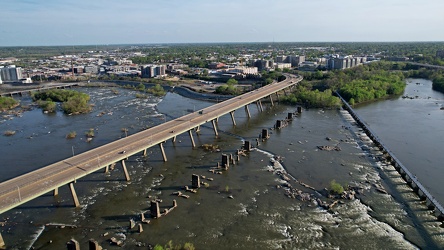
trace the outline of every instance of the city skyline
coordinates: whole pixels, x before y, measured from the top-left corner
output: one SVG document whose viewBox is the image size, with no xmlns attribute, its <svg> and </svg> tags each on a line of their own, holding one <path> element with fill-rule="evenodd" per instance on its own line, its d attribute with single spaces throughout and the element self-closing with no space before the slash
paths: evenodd
<svg viewBox="0 0 444 250">
<path fill-rule="evenodd" d="M 310 1 L 294 0 L 253 0 L 213 2 L 200 0 L 186 1 L 173 0 L 167 1 L 147 1 L 137 0 L 126 3 L 114 1 L 99 1 L 71 0 L 64 1 L 50 0 L 43 1 L 33 0 L 4 1 L 0 13 L 0 46 L 80 45 L 103 44 L 193 43 L 236 42 L 318 42 L 341 41 L 359 42 L 406 41 L 444 41 L 444 33 L 440 32 L 444 17 L 440 12 L 444 7 L 444 2 L 436 0 L 425 0 L 420 3 L 412 0 L 364 1 L 342 0 L 335 1 L 319 0 Z"/>
</svg>

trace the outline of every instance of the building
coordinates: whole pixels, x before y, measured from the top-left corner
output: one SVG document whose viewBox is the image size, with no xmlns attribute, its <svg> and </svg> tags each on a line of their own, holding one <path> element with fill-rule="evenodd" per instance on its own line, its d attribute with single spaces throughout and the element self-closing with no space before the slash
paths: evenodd
<svg viewBox="0 0 444 250">
<path fill-rule="evenodd" d="M 443 58 L 444 58 L 444 50 L 438 50 L 436 53 L 436 57 Z"/>
<path fill-rule="evenodd" d="M 141 72 L 142 78 L 165 77 L 163 76 L 166 76 L 166 66 L 164 65 L 143 65 L 145 66 L 141 66 Z"/>
<path fill-rule="evenodd" d="M 267 70 L 273 67 L 273 61 L 267 60 L 258 60 L 254 62 L 254 67 L 257 67 L 259 72 L 265 70 Z"/>
<path fill-rule="evenodd" d="M 22 79 L 23 79 L 22 73 L 22 69 L 21 67 L 17 67 L 14 65 L 11 65 L 7 66 L 0 66 L 0 83 L 7 82 L 18 82 Z"/>
<path fill-rule="evenodd" d="M 355 67 L 361 64 L 366 62 L 366 58 L 354 57 L 349 56 L 343 57 L 336 55 L 332 56 L 330 56 L 326 61 L 326 68 L 330 70 L 339 69 L 345 69 Z"/>
<path fill-rule="evenodd" d="M 290 63 L 291 65 L 291 67 L 298 67 L 301 63 L 305 62 L 305 56 L 295 55 L 291 55 L 287 56 L 277 56 L 276 59 L 276 63 Z"/>
</svg>

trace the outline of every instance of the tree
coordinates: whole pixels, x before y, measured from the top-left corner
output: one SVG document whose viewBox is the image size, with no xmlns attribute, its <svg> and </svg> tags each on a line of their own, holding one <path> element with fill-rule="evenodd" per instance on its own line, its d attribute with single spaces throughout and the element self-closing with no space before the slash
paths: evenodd
<svg viewBox="0 0 444 250">
<path fill-rule="evenodd" d="M 230 85 L 234 85 L 238 84 L 238 81 L 232 78 L 230 78 L 229 80 L 228 78 L 227 84 Z"/>
</svg>

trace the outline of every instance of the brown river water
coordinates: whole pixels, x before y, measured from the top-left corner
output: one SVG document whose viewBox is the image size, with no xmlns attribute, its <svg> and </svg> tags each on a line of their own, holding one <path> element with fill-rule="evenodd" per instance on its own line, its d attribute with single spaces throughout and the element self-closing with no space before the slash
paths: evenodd
<svg viewBox="0 0 444 250">
<path fill-rule="evenodd" d="M 285 118 L 288 112 L 294 112 L 297 107 L 278 104 L 270 108 L 269 103 L 261 114 L 254 104 L 249 106 L 252 116 L 249 120 L 242 108 L 235 112 L 237 126 L 233 126 L 229 115 L 219 118 L 219 137 L 215 138 L 211 125 L 202 126 L 199 135 L 194 134 L 196 145 L 217 144 L 222 152 L 209 152 L 199 147 L 192 149 L 188 134 L 180 135 L 175 144 L 168 140 L 165 146 L 168 161 L 164 163 L 157 147 L 148 150 L 148 156 L 134 155 L 126 162 L 132 181 L 126 182 L 120 165 L 109 173 L 97 172 L 77 181 L 75 187 L 82 206 L 75 209 L 67 186 L 60 188 L 58 197 L 47 194 L 8 212 L 0 215 L 1 233 L 9 249 L 66 249 L 65 243 L 72 238 L 80 242 L 82 249 L 87 249 L 89 239 L 93 238 L 106 249 L 121 248 L 110 243 L 111 236 L 123 241 L 123 249 L 145 249 L 156 244 L 164 245 L 171 240 L 176 244 L 192 243 L 198 249 L 444 249 L 444 228 L 406 184 L 393 167 L 378 161 L 380 153 L 356 125 L 347 111 L 307 109 L 281 130 L 269 130 L 272 136 L 220 175 L 208 171 L 220 161 L 222 153 L 235 154 L 246 139 L 254 143 L 263 128 L 272 128 L 276 120 Z M 170 92 L 163 98 L 136 99 L 134 91 L 121 89 L 116 96 L 109 88 L 78 88 L 91 95 L 91 102 L 95 105 L 92 113 L 69 117 L 59 112 L 55 114 L 43 114 L 38 108 L 25 112 L 20 116 L 4 116 L 0 122 L 1 131 L 16 130 L 16 134 L 10 137 L 0 136 L 1 153 L 0 182 L 125 136 L 121 128 L 127 128 L 130 135 L 142 129 L 208 106 L 213 103 L 189 99 Z M 330 210 L 320 207 L 319 202 L 334 202 L 323 195 L 332 180 L 358 189 L 356 199 L 349 200 L 343 199 Z M 143 225 L 144 232 L 139 233 L 136 228 L 129 229 L 130 220 L 140 223 L 142 213 L 149 217 L 150 200 L 161 199 L 160 209 L 170 208 L 176 199 L 178 206 L 167 215 Z M 195 193 L 186 192 L 182 187 L 191 185 L 191 174 L 204 175 L 208 187 L 202 187 Z M 307 199 L 290 198 L 286 195 L 290 185 L 304 194 Z M 90 143 L 86 142 L 84 132 L 94 127 L 96 136 Z M 323 146 L 340 146 L 341 151 L 322 151 L 316 147 Z M 78 136 L 70 141 L 64 138 L 71 131 L 76 131 Z M 172 194 L 178 191 L 190 196 L 187 200 Z M 282 164 L 271 163 L 276 155 L 282 156 Z M 279 175 L 281 171 L 292 178 L 285 182 Z M 20 97 L 22 103 L 30 103 L 29 96 Z M 388 194 L 378 192 L 375 188 L 382 186 Z M 366 119 L 367 110 L 361 116 Z"/>
</svg>

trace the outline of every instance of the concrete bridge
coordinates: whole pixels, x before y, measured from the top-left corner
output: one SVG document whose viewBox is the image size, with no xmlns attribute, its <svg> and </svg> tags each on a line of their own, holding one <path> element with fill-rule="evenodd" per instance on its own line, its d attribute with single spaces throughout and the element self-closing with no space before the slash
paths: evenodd
<svg viewBox="0 0 444 250">
<path fill-rule="evenodd" d="M 335 94 L 340 98 L 344 105 L 344 107 L 351 115 L 367 135 L 373 142 L 383 153 L 387 161 L 394 166 L 397 171 L 401 176 L 413 190 L 420 198 L 421 200 L 425 202 L 427 206 L 437 217 L 439 221 L 444 221 L 444 209 L 441 204 L 437 201 L 411 172 L 401 162 L 381 141 L 377 136 L 364 122 L 348 103 L 342 98 L 338 92 Z"/>
<path fill-rule="evenodd" d="M 195 147 L 192 130 L 199 130 L 200 125 L 211 122 L 216 136 L 218 135 L 216 123 L 219 117 L 229 113 L 235 126 L 235 110 L 244 107 L 249 118 L 250 116 L 248 104 L 256 103 L 261 111 L 263 111 L 261 99 L 270 97 L 271 105 L 273 105 L 272 95 L 278 95 L 278 92 L 291 88 L 301 81 L 302 77 L 288 74 L 284 74 L 286 79 L 216 104 L 206 108 L 170 121 L 127 137 L 52 164 L 34 171 L 0 183 L 0 214 L 49 192 L 54 192 L 54 195 L 58 195 L 58 188 L 64 185 L 69 185 L 75 206 L 80 206 L 74 187 L 76 180 L 104 168 L 107 173 L 109 166 L 121 163 L 127 182 L 130 178 L 124 162 L 128 157 L 140 152 L 146 155 L 148 147 L 159 146 L 164 160 L 168 161 L 163 146 L 164 141 L 171 139 L 175 142 L 177 136 L 183 133 L 188 133 L 193 146 Z"/>
<path fill-rule="evenodd" d="M 11 96 L 9 97 L 18 96 L 22 96 L 22 95 L 27 93 L 44 91 L 52 89 L 62 89 L 76 87 L 81 85 L 78 83 L 63 83 L 65 84 L 46 85 L 48 86 L 38 88 L 34 88 L 30 89 L 22 90 L 9 91 L 2 93 L 0 93 L 0 96 Z"/>
</svg>

